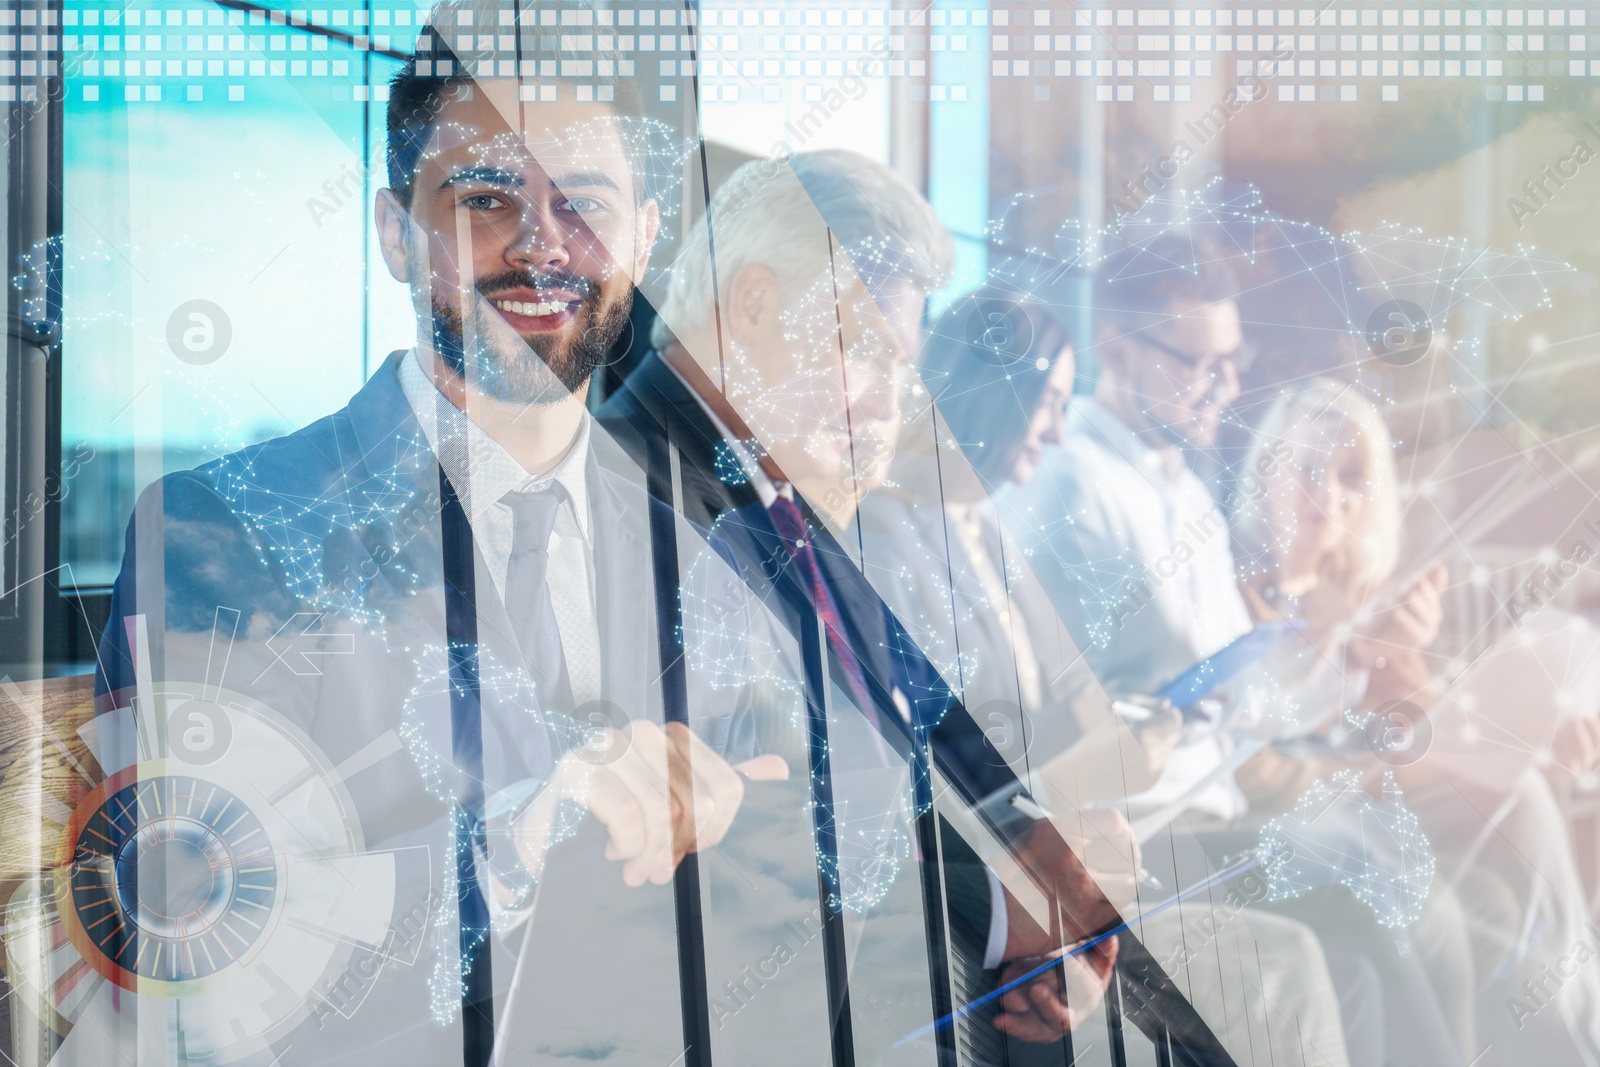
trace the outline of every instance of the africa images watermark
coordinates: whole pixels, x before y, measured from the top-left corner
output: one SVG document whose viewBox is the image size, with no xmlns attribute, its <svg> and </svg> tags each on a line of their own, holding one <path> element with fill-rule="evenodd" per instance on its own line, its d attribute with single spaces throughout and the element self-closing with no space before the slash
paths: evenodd
<svg viewBox="0 0 1600 1067">
<path fill-rule="evenodd" d="M 892 53 L 885 38 L 874 38 L 863 58 L 844 61 L 843 72 L 808 109 L 796 118 L 785 122 L 783 130 L 792 140 L 779 139 L 772 143 L 767 157 L 759 163 L 762 180 L 771 181 L 779 175 L 790 157 L 799 151 L 850 104 L 862 100 L 870 89 L 867 79 L 882 72 Z M 730 214 L 736 209 L 738 202 L 732 201 L 725 210 Z"/>
<path fill-rule="evenodd" d="M 1583 928 L 1593 941 L 1578 941 L 1553 966 L 1545 964 L 1540 967 L 1540 976 L 1524 981 L 1521 991 L 1526 999 L 1515 997 L 1507 997 L 1506 1006 L 1519 1031 L 1524 1029 L 1528 1020 L 1539 1014 L 1546 1006 L 1554 1001 L 1564 986 L 1578 975 L 1581 968 L 1598 955 L 1596 944 L 1600 944 L 1600 928 L 1592 920 Z"/>
<path fill-rule="evenodd" d="M 428 917 L 435 907 L 431 898 L 417 902 L 391 924 L 384 942 L 378 949 L 361 951 L 335 976 L 314 992 L 312 1018 L 320 1030 L 333 1018 L 350 1019 L 371 990 L 387 964 L 405 967 L 413 965 L 424 932 L 429 928 Z"/>
<path fill-rule="evenodd" d="M 1199 911 L 1198 918 L 1192 910 L 1181 924 L 1184 935 L 1161 962 L 1166 975 L 1175 975 L 1197 958 L 1207 946 L 1216 941 L 1225 929 L 1247 908 L 1264 903 L 1271 898 L 1271 884 L 1256 871 L 1246 871 L 1238 884 L 1227 889 L 1221 905 Z"/>
<path fill-rule="evenodd" d="M 350 203 L 363 203 L 365 183 L 371 176 L 371 169 L 356 167 L 346 162 L 336 178 L 325 181 L 320 189 L 324 197 L 311 196 L 307 198 L 305 205 L 309 215 L 317 229 L 321 229 L 325 219 L 334 215 Z"/>
<path fill-rule="evenodd" d="M 713 994 L 710 999 L 711 1014 L 719 1030 L 751 1003 L 759 992 L 778 977 L 783 967 L 798 957 L 801 951 L 823 932 L 825 919 L 820 903 L 799 919 L 789 919 L 782 926 L 783 936 L 774 941 L 767 953 L 755 963 L 741 966 L 736 977 L 723 980 L 721 995 Z M 872 887 L 881 877 L 883 865 L 892 862 L 893 843 L 887 838 L 879 838 L 865 856 L 857 856 L 853 863 L 840 863 L 837 902 L 828 905 L 849 907 L 848 901 L 870 899 Z"/>
<path fill-rule="evenodd" d="M 1568 552 L 1549 563 L 1540 563 L 1528 577 L 1506 599 L 1504 608 L 1513 624 L 1520 628 L 1527 617 L 1550 603 L 1568 583 L 1578 575 L 1581 568 L 1595 559 L 1595 552 L 1589 540 L 1579 539 L 1573 542 Z M 1591 519 L 1583 528 L 1593 537 L 1600 538 L 1600 522 Z"/>
<path fill-rule="evenodd" d="M 1528 219 L 1536 215 L 1553 201 L 1567 183 L 1577 177 L 1581 168 L 1595 158 L 1597 153 L 1587 140 L 1579 136 L 1565 154 L 1554 162 L 1541 165 L 1538 175 L 1523 182 L 1521 188 L 1526 199 L 1513 196 L 1507 198 L 1506 207 L 1518 229 L 1522 229 Z M 1584 124 L 1584 128 L 1600 142 L 1600 127 L 1593 119 Z"/>
<path fill-rule="evenodd" d="M 1256 70 L 1244 75 L 1244 80 L 1230 88 L 1220 101 L 1203 112 L 1197 119 L 1184 121 L 1184 129 L 1196 139 L 1196 146 L 1183 138 L 1176 140 L 1169 151 L 1153 164 L 1145 163 L 1137 176 L 1123 181 L 1117 191 L 1106 199 L 1107 216 L 1119 217 L 1136 212 L 1152 197 L 1164 191 L 1183 167 L 1199 156 L 1198 150 L 1213 141 L 1244 108 L 1267 98 L 1269 84 L 1292 66 L 1295 50 L 1291 45 L 1280 44 L 1267 60 L 1259 61 Z"/>
<path fill-rule="evenodd" d="M 713 1018 L 719 1030 L 753 1000 L 756 994 L 769 982 L 777 978 L 783 966 L 796 958 L 799 950 L 811 942 L 822 932 L 823 926 L 821 912 L 819 907 L 801 920 L 789 920 L 784 927 L 787 936 L 775 941 L 769 953 L 752 966 L 748 965 L 741 967 L 739 980 L 729 979 L 723 982 L 723 996 L 712 996 L 710 1001 Z"/>
<path fill-rule="evenodd" d="M 63 458 L 60 472 L 46 474 L 39 490 L 30 490 L 20 498 L 12 512 L 5 516 L 0 527 L 0 546 L 9 546 L 49 505 L 64 502 L 70 493 L 78 470 L 96 459 L 95 449 L 87 442 L 77 442 L 71 455 Z"/>
<path fill-rule="evenodd" d="M 1128 621 L 1155 600 L 1156 594 L 1194 560 L 1200 550 L 1217 535 L 1228 533 L 1229 525 L 1223 511 L 1214 507 L 1186 521 L 1171 549 L 1145 566 L 1143 574 L 1134 576 L 1128 584 L 1127 594 L 1105 613 L 1109 617 L 1098 626 L 1108 642 L 1110 635 L 1121 630 Z M 1257 458 L 1252 469 L 1244 473 L 1222 502 L 1222 508 L 1234 514 L 1263 500 L 1281 469 L 1292 461 L 1295 452 L 1287 442 L 1276 441 Z"/>
</svg>

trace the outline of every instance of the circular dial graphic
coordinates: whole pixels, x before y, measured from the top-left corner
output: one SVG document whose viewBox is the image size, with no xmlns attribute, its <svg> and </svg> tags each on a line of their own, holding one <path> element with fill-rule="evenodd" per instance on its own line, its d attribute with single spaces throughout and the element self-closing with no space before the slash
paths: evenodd
<svg viewBox="0 0 1600 1067">
<path fill-rule="evenodd" d="M 249 952 L 267 930 L 279 887 L 278 869 L 262 821 L 230 791 L 197 777 L 169 775 L 121 784 L 111 780 L 105 798 L 91 808 L 76 841 L 71 870 L 71 934 L 93 967 L 110 978 L 127 975 L 166 981 L 186 981 L 213 975 Z"/>
<path fill-rule="evenodd" d="M 53 868 L 21 883 L 4 907 L 6 977 L 39 1017 L 64 1036 L 56 1062 L 110 1062 L 118 1058 L 123 1025 L 134 1025 L 156 1061 L 226 1063 L 260 1056 L 320 1009 L 325 1017 L 355 1010 L 387 963 L 400 856 L 416 870 L 427 870 L 427 855 L 368 848 L 345 777 L 405 751 L 398 737 L 380 737 L 336 767 L 295 723 L 248 696 L 209 684 L 169 682 L 143 688 L 130 705 L 92 714 L 78 732 L 99 771 L 77 770 L 89 792 L 56 822 L 62 830 Z M 367 969 L 355 975 L 346 969 L 357 952 Z M 393 957 L 397 966 L 416 960 L 413 953 Z"/>
</svg>

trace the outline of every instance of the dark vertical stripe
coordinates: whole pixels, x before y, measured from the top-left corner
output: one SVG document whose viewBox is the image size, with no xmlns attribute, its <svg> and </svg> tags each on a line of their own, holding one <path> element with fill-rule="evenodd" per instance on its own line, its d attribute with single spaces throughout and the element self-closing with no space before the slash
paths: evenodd
<svg viewBox="0 0 1600 1067">
<path fill-rule="evenodd" d="M 1104 1001 L 1110 1053 L 1112 1067 L 1127 1067 L 1127 1057 L 1123 1034 L 1123 1020 L 1120 972 L 1113 967 L 1111 980 L 1105 994 Z"/>
<path fill-rule="evenodd" d="M 951 981 L 951 961 L 947 948 L 944 898 L 939 860 L 941 856 L 937 825 L 939 817 L 932 806 L 930 801 L 924 806 L 919 797 L 915 827 L 921 861 L 918 865 L 922 891 L 932 1019 L 945 1019 L 953 1011 Z M 935 1032 L 939 1067 L 957 1067 L 955 1027 L 942 1027 Z M 911 758 L 925 762 L 926 733 L 918 729 Z"/>
<path fill-rule="evenodd" d="M 371 141 L 372 121 L 372 59 L 370 50 L 362 50 L 363 85 L 367 87 L 366 98 L 362 104 L 361 166 L 363 207 L 373 202 Z M 371 293 L 371 243 L 363 225 L 361 235 L 362 310 L 361 321 L 361 379 L 364 383 L 370 377 Z M 368 35 L 372 33 L 374 0 L 365 0 Z"/>
<path fill-rule="evenodd" d="M 665 502 L 674 500 L 670 454 L 664 433 L 648 435 L 647 474 L 649 521 L 664 718 L 667 723 L 688 724 L 687 678 L 682 646 L 680 580 L 674 523 L 675 513 Z M 697 853 L 687 853 L 674 872 L 674 899 L 676 920 L 680 998 L 686 1067 L 710 1067 L 712 1060 L 708 978 L 706 965 L 700 879 Z M 691 768 L 669 764 L 668 775 L 689 775 Z"/>
<path fill-rule="evenodd" d="M 839 863 L 832 787 L 825 696 L 824 648 L 820 618 L 807 600 L 800 623 L 802 660 L 804 665 L 807 731 L 815 841 L 818 857 L 819 900 L 822 923 L 825 980 L 834 1067 L 853 1067 L 855 1061 L 843 912 L 830 904 L 830 887 L 823 868 L 833 869 L 842 896 L 843 881 Z"/>
<path fill-rule="evenodd" d="M 453 818 L 457 869 L 459 933 L 464 974 L 462 995 L 463 1067 L 489 1067 L 494 1043 L 494 1011 L 487 901 L 478 874 L 476 858 L 482 832 L 483 785 L 482 748 L 474 547 L 470 524 L 454 488 L 441 467 L 439 478 L 441 503 L 440 521 L 450 683 L 452 755 L 464 783 Z"/>
</svg>

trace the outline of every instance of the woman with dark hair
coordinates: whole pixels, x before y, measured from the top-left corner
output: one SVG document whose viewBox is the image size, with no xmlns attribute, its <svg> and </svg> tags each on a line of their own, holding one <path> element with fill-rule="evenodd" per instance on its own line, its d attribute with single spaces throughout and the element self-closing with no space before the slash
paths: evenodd
<svg viewBox="0 0 1600 1067">
<path fill-rule="evenodd" d="M 1124 776 L 1108 705 L 1089 716 L 1076 715 L 1075 701 L 1097 691 L 1046 597 L 1001 529 L 989 494 L 1007 481 L 1026 482 L 1050 444 L 1058 442 L 1075 364 L 1065 327 L 1051 315 L 1008 295 L 979 291 L 946 310 L 922 345 L 920 383 L 913 382 L 904 407 L 906 419 L 886 484 L 864 497 L 859 510 L 863 563 L 878 591 L 1008 764 L 1026 778 L 1033 759 L 1072 750 L 1089 758 L 1074 763 L 1072 795 L 1057 804 L 1041 781 L 1029 781 L 1031 795 L 1069 816 L 1051 821 L 1093 874 L 1096 886 L 1114 906 L 1127 907 L 1135 898 L 1139 854 L 1128 823 L 1113 809 L 1093 810 L 1093 804 L 1120 796 Z M 1064 970 L 1073 1009 L 1068 1022 L 1015 993 L 1007 994 L 996 1026 L 1020 1041 L 1045 1042 L 1074 1027 L 1098 1004 L 1117 953 L 1114 938 L 1096 956 L 1070 960 Z M 999 978 L 1006 981 L 1038 961 L 1009 964 Z M 1170 739 L 1146 757 L 1159 769 Z M 1146 768 L 1128 767 L 1130 779 Z"/>
<path fill-rule="evenodd" d="M 991 498 L 1005 484 L 1029 481 L 1048 447 L 1059 442 L 1076 369 L 1067 325 L 1049 309 L 1003 291 L 985 288 L 960 300 L 942 314 L 922 343 L 920 377 L 906 406 L 907 418 L 886 487 L 874 491 L 861 505 L 865 557 L 885 598 L 919 646 L 953 687 L 1008 760 L 1022 755 L 1032 767 L 1071 749 L 1088 757 L 1073 781 L 1078 795 L 1110 798 L 1158 771 L 1175 739 L 1158 727 L 1139 767 L 1122 767 L 1114 752 L 1090 755 L 1116 739 L 1109 707 L 1052 604 L 1001 523 Z"/>
<path fill-rule="evenodd" d="M 1054 313 L 1015 295 L 982 289 L 955 304 L 942 315 L 924 342 L 920 370 L 942 419 L 989 491 L 997 490 L 1004 482 L 1027 483 L 1042 457 L 1046 445 L 1059 442 L 1066 404 L 1071 395 L 1076 366 L 1067 326 Z"/>
</svg>

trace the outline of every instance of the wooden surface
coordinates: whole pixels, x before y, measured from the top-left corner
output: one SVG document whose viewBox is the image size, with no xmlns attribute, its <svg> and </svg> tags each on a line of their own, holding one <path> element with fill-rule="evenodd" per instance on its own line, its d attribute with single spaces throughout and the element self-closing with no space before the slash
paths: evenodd
<svg viewBox="0 0 1600 1067">
<path fill-rule="evenodd" d="M 7 684 L 0 691 L 0 904 L 8 901 L 22 879 L 56 862 L 64 829 L 58 820 L 64 811 L 72 811 L 102 773 L 76 731 L 92 714 L 93 676 L 84 676 Z M 12 996 L 0 996 L 0 1055 L 6 1063 L 14 1062 L 14 1032 L 11 1015 Z M 10 994 L 9 982 L 2 992 Z"/>
</svg>

